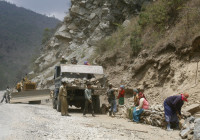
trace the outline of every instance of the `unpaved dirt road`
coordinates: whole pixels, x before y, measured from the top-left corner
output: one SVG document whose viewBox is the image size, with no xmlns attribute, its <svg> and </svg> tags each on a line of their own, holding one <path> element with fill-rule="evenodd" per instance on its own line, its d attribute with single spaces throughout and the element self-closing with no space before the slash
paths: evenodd
<svg viewBox="0 0 200 140">
<path fill-rule="evenodd" d="M 0 104 L 0 140 L 38 140 L 42 139 L 53 140 L 57 139 L 74 140 L 122 140 L 177 140 L 181 138 L 178 135 L 179 131 L 168 132 L 164 130 L 159 128 L 146 125 L 138 124 L 129 121 L 125 119 L 112 118 L 105 115 L 97 115 L 96 117 L 92 117 L 89 113 L 86 118 L 82 116 L 82 113 L 75 112 L 71 112 L 72 117 L 61 116 L 57 111 L 52 109 L 51 105 L 40 105 L 18 104 L 4 104 Z"/>
</svg>

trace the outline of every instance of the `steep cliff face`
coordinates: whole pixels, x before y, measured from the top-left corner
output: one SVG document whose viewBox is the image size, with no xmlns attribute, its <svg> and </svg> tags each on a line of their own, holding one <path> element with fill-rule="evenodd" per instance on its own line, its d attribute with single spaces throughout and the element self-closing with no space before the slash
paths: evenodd
<svg viewBox="0 0 200 140">
<path fill-rule="evenodd" d="M 33 80 L 37 82 L 40 88 L 49 88 L 53 89 L 53 71 L 55 66 L 59 64 L 61 56 L 64 55 L 68 61 L 74 56 L 76 56 L 80 64 L 87 60 L 91 60 L 91 63 L 96 63 L 103 66 L 110 82 L 111 82 L 116 86 L 123 84 L 131 88 L 141 88 L 145 90 L 145 93 L 150 103 L 162 102 L 167 96 L 178 93 L 185 92 L 191 93 L 191 100 L 198 103 L 199 95 L 196 93 L 200 92 L 198 87 L 199 83 L 199 68 L 197 68 L 197 63 L 199 60 L 199 34 L 198 30 L 200 27 L 197 23 L 198 17 L 196 21 L 190 22 L 191 26 L 186 30 L 183 30 L 187 24 L 187 20 L 183 17 L 185 10 L 181 11 L 177 23 L 170 27 L 165 29 L 165 32 L 162 32 L 162 36 L 154 40 L 154 31 L 155 27 L 151 27 L 149 32 L 144 29 L 140 40 L 143 40 L 143 46 L 138 55 L 132 57 L 132 49 L 130 45 L 130 40 L 133 30 L 131 29 L 135 22 L 139 17 L 134 15 L 140 10 L 140 6 L 149 1 L 144 1 L 140 3 L 136 1 L 120 0 L 93 0 L 83 1 L 73 0 L 69 13 L 65 18 L 61 27 L 57 31 L 54 36 L 43 50 L 43 52 L 39 58 L 35 62 L 35 67 L 33 76 Z M 121 39 L 121 46 L 117 46 L 111 49 L 107 49 L 100 55 L 94 50 L 98 46 L 102 38 L 111 38 L 111 43 Z M 192 4 L 198 1 L 196 0 L 192 0 L 188 5 L 188 7 L 195 8 L 199 4 Z M 116 32 L 116 28 L 122 27 L 117 25 L 124 26 L 122 31 Z M 153 41 L 154 45 L 153 49 L 149 47 Z M 116 38 L 112 39 L 113 35 L 113 33 Z M 110 47 L 108 44 L 106 47 Z M 98 56 L 94 56 L 95 53 Z"/>
<path fill-rule="evenodd" d="M 70 60 L 73 56 L 77 57 L 79 64 L 83 64 L 83 62 L 89 59 L 93 53 L 94 49 L 97 44 L 99 40 L 109 35 L 116 30 L 118 24 L 122 24 L 125 20 L 130 18 L 135 13 L 140 10 L 142 4 L 146 3 L 147 0 L 140 1 L 118 0 L 82 0 L 84 1 L 76 0 L 71 0 L 71 7 L 69 11 L 64 20 L 62 25 L 55 34 L 55 35 L 49 42 L 43 50 L 43 52 L 39 58 L 35 62 L 34 75 L 32 72 L 32 76 L 37 83 L 39 83 L 39 88 L 47 88 L 53 84 L 53 70 L 55 66 L 59 64 L 59 61 L 62 55 L 64 55 L 66 59 Z"/>
</svg>

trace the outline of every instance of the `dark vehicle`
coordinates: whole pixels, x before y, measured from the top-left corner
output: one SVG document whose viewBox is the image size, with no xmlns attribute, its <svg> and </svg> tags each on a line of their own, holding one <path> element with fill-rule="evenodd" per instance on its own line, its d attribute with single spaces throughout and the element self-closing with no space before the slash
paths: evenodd
<svg viewBox="0 0 200 140">
<path fill-rule="evenodd" d="M 93 91 L 92 99 L 95 112 L 95 113 L 99 113 L 100 111 L 100 102 L 99 95 L 104 92 L 104 88 L 105 82 L 103 74 L 103 68 L 100 66 L 77 65 L 76 65 L 72 65 L 64 64 L 55 67 L 54 79 L 55 83 L 55 87 L 53 101 L 53 108 L 58 110 L 56 111 L 61 111 L 61 107 L 58 94 L 59 94 L 59 88 L 61 85 L 62 80 L 67 82 L 67 89 L 68 97 L 67 95 L 68 105 L 70 106 L 74 106 L 83 110 L 85 101 L 84 92 L 86 85 L 87 82 L 91 82 L 94 90 Z M 102 77 L 97 80 L 98 79 L 94 77 L 97 75 Z"/>
</svg>

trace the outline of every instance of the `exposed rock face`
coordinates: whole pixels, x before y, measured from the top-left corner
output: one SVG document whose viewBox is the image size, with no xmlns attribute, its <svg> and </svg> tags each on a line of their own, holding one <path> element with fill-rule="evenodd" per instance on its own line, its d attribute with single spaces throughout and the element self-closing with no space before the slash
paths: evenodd
<svg viewBox="0 0 200 140">
<path fill-rule="evenodd" d="M 114 85 L 119 87 L 121 84 L 126 85 L 127 88 L 137 88 L 144 89 L 144 93 L 148 100 L 151 106 L 154 102 L 159 103 L 163 103 L 166 98 L 172 95 L 185 92 L 190 94 L 189 101 L 184 103 L 184 107 L 191 104 L 199 104 L 200 95 L 199 94 L 200 74 L 199 65 L 199 57 L 197 54 L 191 55 L 191 51 L 193 48 L 195 53 L 199 53 L 198 49 L 199 43 L 199 34 L 195 39 L 191 39 L 190 45 L 192 45 L 184 50 L 184 48 L 177 50 L 175 43 L 165 43 L 163 44 L 152 50 L 147 49 L 143 50 L 139 53 L 137 57 L 133 57 L 129 55 L 130 49 L 124 48 L 123 53 L 106 54 L 97 58 L 95 61 L 106 68 L 105 73 L 109 75 L 108 80 Z M 179 54 L 184 52 L 184 56 Z"/>
<path fill-rule="evenodd" d="M 52 76 L 53 72 L 54 66 L 58 64 L 61 57 L 63 54 L 68 60 L 75 56 L 76 56 L 79 62 L 79 64 L 83 64 L 84 61 L 90 58 L 94 51 L 94 47 L 97 43 L 100 40 L 106 36 L 110 35 L 117 27 L 117 24 L 122 24 L 125 20 L 130 18 L 136 11 L 140 10 L 141 5 L 146 1 L 150 0 L 137 1 L 139 0 L 132 1 L 128 0 L 81 0 L 83 1 L 77 0 L 71 0 L 71 7 L 68 14 L 67 14 L 61 27 L 56 32 L 54 37 L 52 38 L 44 49 L 41 55 L 35 62 L 35 67 L 34 71 L 37 76 L 40 75 L 39 77 L 35 77 L 34 81 L 39 82 L 39 88 L 44 88 L 40 85 L 46 85 L 46 79 Z M 49 85 L 43 87 L 49 87 Z M 128 21 L 125 23 L 128 24 Z"/>
<path fill-rule="evenodd" d="M 155 105 L 151 106 L 148 110 L 143 110 L 145 111 L 141 114 L 140 121 L 142 123 L 154 126 L 162 127 L 165 128 L 166 126 L 166 124 L 164 114 L 164 107 L 161 105 Z M 129 108 L 127 108 L 127 118 L 131 119 L 132 121 L 133 119 L 133 107 Z"/>
<path fill-rule="evenodd" d="M 194 114 L 198 112 L 199 110 L 200 112 L 200 104 L 193 104 L 189 106 L 187 106 L 184 110 L 184 111 L 189 112 L 193 115 Z"/>
<path fill-rule="evenodd" d="M 194 140 L 196 140 L 200 139 L 200 118 L 199 118 L 195 120 L 194 133 Z"/>
</svg>

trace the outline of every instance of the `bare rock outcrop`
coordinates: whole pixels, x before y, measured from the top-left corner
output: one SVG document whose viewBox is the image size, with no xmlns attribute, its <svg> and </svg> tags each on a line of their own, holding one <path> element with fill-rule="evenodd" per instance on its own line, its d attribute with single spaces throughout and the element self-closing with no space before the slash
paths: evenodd
<svg viewBox="0 0 200 140">
<path fill-rule="evenodd" d="M 105 37 L 110 35 L 117 27 L 116 25 L 123 23 L 126 19 L 126 24 L 128 24 L 128 20 L 135 12 L 140 10 L 141 6 L 146 2 L 151 0 L 144 0 L 140 1 L 136 0 L 132 1 L 126 0 L 71 0 L 71 7 L 62 24 L 55 34 L 43 49 L 43 51 L 39 58 L 35 61 L 35 65 L 34 70 L 36 76 L 33 80 L 40 82 L 40 84 L 46 84 L 46 80 L 48 78 L 52 76 L 54 66 L 59 64 L 59 61 L 62 55 L 69 60 L 74 56 L 76 56 L 78 60 L 79 64 L 83 64 L 84 61 L 90 58 L 94 51 L 94 47 L 97 45 L 98 41 Z M 36 77 L 39 76 L 43 78 L 42 82 Z M 52 82 L 47 82 L 47 84 L 50 83 Z M 50 66 L 52 68 L 49 70 Z"/>
</svg>

